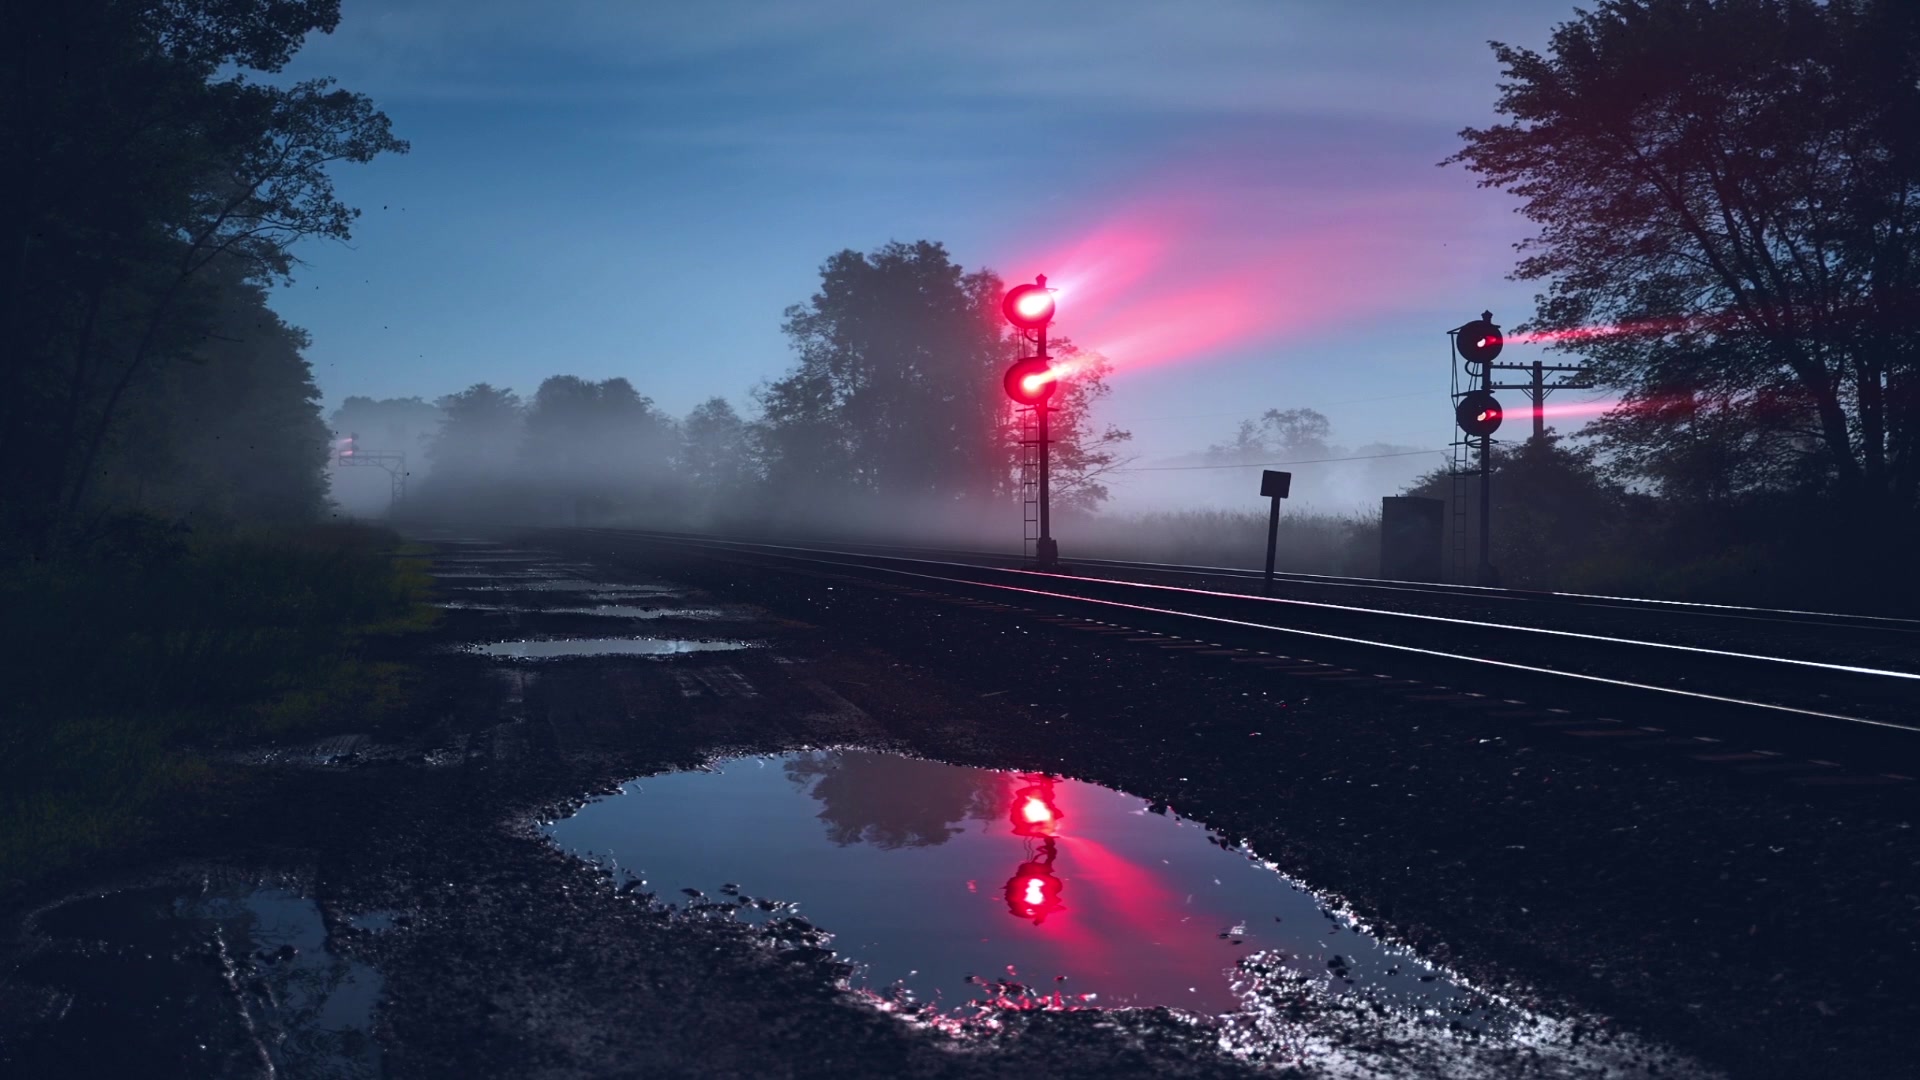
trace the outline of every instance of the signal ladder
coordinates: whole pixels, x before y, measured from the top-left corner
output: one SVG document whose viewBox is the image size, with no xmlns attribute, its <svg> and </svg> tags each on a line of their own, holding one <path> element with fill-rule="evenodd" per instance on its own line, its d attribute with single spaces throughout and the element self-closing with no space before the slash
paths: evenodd
<svg viewBox="0 0 1920 1080">
<path fill-rule="evenodd" d="M 1040 536 L 1039 519 L 1039 478 L 1041 447 L 1038 408 L 1030 407 L 1019 409 L 1019 482 L 1023 508 L 1023 556 L 1036 556 L 1036 543 Z"/>
</svg>

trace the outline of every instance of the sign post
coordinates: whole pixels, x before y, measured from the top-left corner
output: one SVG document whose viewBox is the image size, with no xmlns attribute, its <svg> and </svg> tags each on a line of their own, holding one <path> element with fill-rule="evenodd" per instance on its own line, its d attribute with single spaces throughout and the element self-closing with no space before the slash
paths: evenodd
<svg viewBox="0 0 1920 1080">
<path fill-rule="evenodd" d="M 1273 586 L 1278 527 L 1280 516 L 1281 500 L 1287 497 L 1290 491 L 1291 473 L 1283 471 L 1262 470 L 1261 496 L 1271 498 L 1270 520 L 1267 542 L 1263 595 L 1271 596 Z"/>
</svg>

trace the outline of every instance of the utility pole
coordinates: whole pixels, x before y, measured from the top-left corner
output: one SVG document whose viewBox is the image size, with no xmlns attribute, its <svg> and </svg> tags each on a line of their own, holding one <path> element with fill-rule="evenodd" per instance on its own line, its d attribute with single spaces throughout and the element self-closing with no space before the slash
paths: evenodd
<svg viewBox="0 0 1920 1080">
<path fill-rule="evenodd" d="M 1487 363 L 1486 390 L 1516 389 L 1526 393 L 1530 402 L 1532 415 L 1532 438 L 1536 443 L 1544 439 L 1544 405 L 1547 394 L 1556 389 L 1591 389 L 1594 385 L 1588 368 L 1576 365 L 1547 365 L 1537 359 L 1529 364 L 1507 364 Z M 1520 383 L 1492 383 L 1492 370 L 1517 371 L 1528 374 L 1528 381 Z M 1550 384 L 1544 380 L 1547 373 L 1568 373 L 1566 377 Z"/>
</svg>

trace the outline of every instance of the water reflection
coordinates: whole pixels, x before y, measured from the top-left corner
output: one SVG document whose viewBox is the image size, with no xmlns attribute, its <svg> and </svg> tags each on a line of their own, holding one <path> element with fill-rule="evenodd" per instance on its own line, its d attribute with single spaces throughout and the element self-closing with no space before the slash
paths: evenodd
<svg viewBox="0 0 1920 1080">
<path fill-rule="evenodd" d="M 862 842 L 884 849 L 940 845 L 961 832 L 957 824 L 968 819 L 983 821 L 997 814 L 999 775 L 983 770 L 957 768 L 939 763 L 863 751 L 807 752 L 788 758 L 783 768 L 787 778 L 822 804 L 817 818 L 827 824 L 828 838 L 839 847 Z"/>
<path fill-rule="evenodd" d="M 1053 871 L 1058 850 L 1055 840 L 1063 813 L 1055 802 L 1052 777 L 1043 775 L 1017 777 L 1014 782 L 1021 785 L 1008 801 L 1008 814 L 1013 834 L 1026 840 L 1025 858 L 1003 889 L 1012 916 L 1040 925 L 1047 917 L 1064 909 L 1062 897 L 1065 882 Z"/>
<path fill-rule="evenodd" d="M 1250 958 L 1331 992 L 1470 1023 L 1486 1021 L 1489 1006 L 1428 965 L 1379 943 L 1324 909 L 1312 894 L 1188 821 L 1153 812 L 1143 800 L 1086 783 L 1040 775 L 958 767 L 887 754 L 844 750 L 724 761 L 709 770 L 646 778 L 548 828 L 563 847 L 612 862 L 665 898 L 685 889 L 791 902 L 814 925 L 832 933 L 834 951 L 860 969 L 854 983 L 882 994 L 899 986 L 915 1000 L 949 1007 L 971 1001 L 1121 1005 L 1172 1005 L 1204 1013 L 1229 1013 L 1244 1004 L 1239 967 Z M 766 918 L 754 901 L 741 904 L 738 918 Z"/>
<path fill-rule="evenodd" d="M 372 1015 L 383 984 L 377 971 L 339 953 L 313 900 L 284 888 L 213 873 L 191 886 L 144 887 L 80 898 L 42 912 L 31 923 L 46 945 L 10 973 L 17 980 L 51 989 L 66 1003 L 44 1023 L 26 1030 L 15 1040 L 0 1039 L 0 1075 L 26 1077 L 86 1076 L 212 1078 L 272 1076 L 372 1077 L 382 1075 L 381 1054 L 372 1037 Z"/>
</svg>

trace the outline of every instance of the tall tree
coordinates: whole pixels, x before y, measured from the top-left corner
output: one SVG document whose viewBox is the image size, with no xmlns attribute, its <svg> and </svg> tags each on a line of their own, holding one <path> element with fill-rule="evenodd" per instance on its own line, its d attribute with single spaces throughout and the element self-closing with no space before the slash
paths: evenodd
<svg viewBox="0 0 1920 1080">
<path fill-rule="evenodd" d="M 496 486 L 511 474 L 517 462 L 525 411 L 520 399 L 511 390 L 480 382 L 461 392 L 441 397 L 436 403 L 445 419 L 428 444 L 427 455 L 433 466 L 432 488 L 443 490 Z"/>
<path fill-rule="evenodd" d="M 176 363 L 150 369 L 129 390 L 126 422 L 116 428 L 100 457 L 98 487 L 103 504 L 163 515 L 288 522 L 316 518 L 325 504 L 328 434 L 317 409 L 319 393 L 302 350 L 309 344 L 306 332 L 285 323 L 269 309 L 264 288 L 229 282 L 224 289 L 206 341 Z"/>
<path fill-rule="evenodd" d="M 799 360 L 792 373 L 760 390 L 762 444 L 769 481 L 780 491 L 861 493 L 886 497 L 962 501 L 1011 497 L 1017 448 L 1009 406 L 1000 388 L 1001 371 L 1015 353 L 998 311 L 1003 285 L 991 271 L 967 272 L 936 242 L 891 243 L 868 255 L 847 250 L 830 257 L 821 269 L 821 287 L 808 304 L 788 308 L 784 329 Z M 1125 433 L 1094 431 L 1085 412 L 1102 391 L 1104 366 L 1090 361 L 1060 400 L 1058 455 L 1088 475 L 1101 466 L 1102 438 L 1117 442 Z M 1082 492 L 1092 501 L 1104 494 L 1095 484 Z"/>
<path fill-rule="evenodd" d="M 408 469 L 416 474 L 424 471 L 424 449 L 443 419 L 441 408 L 418 397 L 376 399 L 365 396 L 348 396 L 330 416 L 328 425 L 336 436 L 356 435 L 361 448 L 370 453 L 409 455 Z"/>
<path fill-rule="evenodd" d="M 151 368 L 197 348 L 220 301 L 206 275 L 215 264 L 238 265 L 249 282 L 283 278 L 292 264 L 287 247 L 304 236 L 346 237 L 355 214 L 332 190 L 328 166 L 406 149 L 367 99 L 318 80 L 281 87 L 252 82 L 249 72 L 279 72 L 309 32 L 329 32 L 338 20 L 337 0 L 73 0 L 67 4 L 9 4 L 0 51 L 0 187 L 9 192 L 0 220 L 0 420 L 21 448 L 0 465 L 0 500 L 11 528 L 31 534 L 40 549 L 85 503 L 133 390 Z"/>
<path fill-rule="evenodd" d="M 661 413 L 623 377 L 595 383 L 575 376 L 553 376 L 543 381 L 527 409 L 520 455 L 522 468 L 536 481 L 605 487 L 663 476 L 671 467 L 676 439 L 672 420 Z"/>
<path fill-rule="evenodd" d="M 1540 233 L 1522 244 L 1516 278 L 1546 282 L 1532 330 L 1584 357 L 1624 401 L 1598 428 L 1625 464 L 1668 487 L 1727 493 L 1745 487 L 1816 485 L 1877 520 L 1912 517 L 1920 491 L 1920 223 L 1920 7 L 1907 0 L 1606 0 L 1555 29 L 1548 55 L 1497 43 L 1492 47 L 1506 71 L 1497 108 L 1510 122 L 1462 132 L 1465 147 L 1451 159 L 1518 197 Z"/>
</svg>

